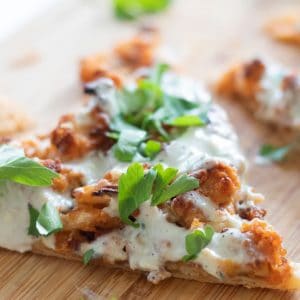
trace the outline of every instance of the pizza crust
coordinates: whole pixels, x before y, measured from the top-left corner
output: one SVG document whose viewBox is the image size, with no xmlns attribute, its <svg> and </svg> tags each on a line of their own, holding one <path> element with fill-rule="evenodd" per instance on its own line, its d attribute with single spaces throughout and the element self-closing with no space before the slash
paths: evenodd
<svg viewBox="0 0 300 300">
<path fill-rule="evenodd" d="M 224 284 L 233 285 L 240 285 L 249 288 L 265 288 L 285 290 L 292 290 L 300 288 L 300 263 L 292 263 L 293 273 L 289 281 L 282 285 L 277 285 L 275 286 L 258 277 L 253 278 L 244 276 L 237 276 L 230 278 L 225 278 L 221 280 L 207 273 L 199 264 L 180 262 L 166 262 L 165 269 L 170 275 L 165 277 L 173 277 L 182 279 L 193 280 L 204 283 Z M 41 241 L 39 241 L 33 244 L 32 252 L 36 254 L 61 258 L 69 260 L 78 261 L 82 262 L 82 257 L 73 252 L 59 252 L 46 247 Z M 141 273 L 148 275 L 148 271 L 132 270 L 127 262 L 119 262 L 111 263 L 102 259 L 95 259 L 91 261 L 91 263 L 98 266 L 117 268 L 132 272 Z"/>
</svg>

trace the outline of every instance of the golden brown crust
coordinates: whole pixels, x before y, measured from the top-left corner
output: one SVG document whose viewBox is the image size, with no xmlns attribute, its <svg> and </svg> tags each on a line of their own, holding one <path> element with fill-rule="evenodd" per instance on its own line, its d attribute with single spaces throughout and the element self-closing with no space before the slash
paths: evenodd
<svg viewBox="0 0 300 300">
<path fill-rule="evenodd" d="M 192 263 L 176 262 L 166 262 L 165 270 L 170 273 L 172 277 L 180 278 L 190 280 L 195 280 L 200 282 L 236 285 L 242 285 L 248 288 L 255 288 L 259 287 L 261 288 L 280 289 L 284 290 L 300 288 L 300 279 L 292 276 L 285 284 L 275 285 L 259 277 L 254 277 L 252 278 L 248 276 L 239 275 L 229 278 L 224 278 L 221 280 L 207 273 L 200 265 Z M 49 256 L 53 256 L 65 259 L 78 261 L 82 261 L 82 257 L 74 252 L 66 252 L 62 251 L 60 252 L 47 248 L 41 241 L 34 243 L 32 251 L 34 253 Z M 130 269 L 130 268 L 127 262 L 117 262 L 113 263 L 99 259 L 94 259 L 92 263 L 101 267 L 109 267 L 123 269 L 127 270 L 131 272 L 135 272 L 147 274 L 148 272 Z"/>
</svg>

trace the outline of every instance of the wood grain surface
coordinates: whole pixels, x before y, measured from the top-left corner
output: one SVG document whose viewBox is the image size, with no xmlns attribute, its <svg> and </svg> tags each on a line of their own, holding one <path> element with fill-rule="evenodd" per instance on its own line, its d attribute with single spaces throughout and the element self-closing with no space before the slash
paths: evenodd
<svg viewBox="0 0 300 300">
<path fill-rule="evenodd" d="M 35 131 L 43 132 L 54 125 L 59 115 L 65 112 L 76 111 L 80 105 L 81 95 L 78 79 L 78 60 L 84 55 L 107 49 L 117 41 L 133 34 L 140 23 L 125 23 L 117 21 L 112 14 L 109 0 L 66 0 L 60 2 L 46 13 L 3 42 L 0 46 L 0 95 L 17 103 L 36 121 Z M 266 57 L 299 70 L 300 49 L 275 43 L 266 36 L 262 29 L 263 24 L 271 17 L 290 10 L 300 10 L 300 1 L 262 0 L 176 0 L 170 10 L 163 14 L 145 19 L 155 24 L 161 31 L 163 41 L 174 53 L 177 63 L 181 65 L 184 72 L 208 85 L 229 64 L 240 59 L 256 56 Z M 300 299 L 300 294 L 257 289 L 249 290 L 245 288 L 205 284 L 176 279 L 169 279 L 155 286 L 147 282 L 144 277 L 133 273 L 90 266 L 86 267 L 79 263 L 28 254 L 23 255 L 0 249 L 0 299 L 114 299 L 202 299 Z M 249 160 L 249 182 L 267 197 L 264 205 L 268 210 L 267 218 L 283 236 L 290 258 L 300 262 L 300 161 L 297 155 L 284 164 L 265 167 L 254 165 L 254 158 L 259 145 L 267 141 L 283 140 L 284 136 L 260 124 L 241 108 L 229 102 L 223 102 L 240 136 L 242 147 Z"/>
</svg>

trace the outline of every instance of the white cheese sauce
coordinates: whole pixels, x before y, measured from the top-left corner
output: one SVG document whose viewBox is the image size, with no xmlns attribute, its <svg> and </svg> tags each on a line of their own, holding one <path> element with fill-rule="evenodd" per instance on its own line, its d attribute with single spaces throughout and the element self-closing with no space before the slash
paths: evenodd
<svg viewBox="0 0 300 300">
<path fill-rule="evenodd" d="M 11 250 L 15 250 L 21 252 L 30 251 L 34 238 L 27 233 L 29 225 L 29 215 L 28 204 L 30 204 L 39 211 L 43 204 L 49 201 L 55 206 L 61 210 L 66 210 L 73 206 L 72 200 L 71 199 L 58 194 L 49 189 L 23 186 L 19 184 L 10 182 L 2 181 L 0 184 L 0 246 Z"/>
<path fill-rule="evenodd" d="M 186 132 L 176 139 L 163 146 L 163 151 L 150 163 L 154 164 L 160 162 L 166 165 L 178 168 L 180 172 L 188 172 L 200 167 L 207 168 L 214 162 L 222 161 L 235 167 L 241 176 L 245 170 L 245 160 L 239 148 L 237 137 L 228 121 L 226 114 L 219 106 L 211 103 L 208 115 L 209 121 L 209 125 L 202 127 L 192 127 L 186 130 Z M 99 151 L 96 151 L 77 161 L 73 161 L 65 164 L 65 166 L 79 172 L 84 173 L 86 183 L 89 184 L 99 180 L 107 172 L 116 169 L 125 171 L 129 164 L 120 162 L 114 157 L 112 149 L 105 154 Z M 183 97 L 192 102 L 198 102 L 206 105 L 210 103 L 210 96 L 199 84 L 192 80 L 182 77 L 177 76 L 169 72 L 163 76 L 162 83 L 163 89 L 169 94 L 174 96 Z M 116 98 L 110 87 L 106 89 L 103 97 L 106 111 L 112 116 L 117 112 L 115 105 Z M 90 120 L 85 120 L 84 115 L 95 105 L 97 100 L 93 99 L 85 110 L 85 113 L 81 113 L 77 118 L 81 124 L 89 124 Z M 113 104 L 114 109 L 108 107 L 109 99 Z M 105 80 L 102 85 L 108 84 Z"/>
<path fill-rule="evenodd" d="M 95 253 L 95 257 L 102 257 L 112 262 L 117 261 L 124 261 L 128 260 L 129 264 L 132 269 L 140 269 L 148 272 L 161 270 L 166 261 L 180 261 L 185 254 L 186 256 L 185 241 L 185 236 L 193 231 L 176 225 L 167 221 L 166 216 L 159 208 L 150 206 L 149 200 L 141 205 L 139 215 L 136 220 L 140 225 L 138 229 L 131 226 L 126 226 L 125 228 L 100 237 L 94 242 L 81 245 L 81 254 L 90 249 L 94 249 Z M 193 262 L 198 263 L 208 272 L 212 275 L 218 277 L 220 272 L 218 267 L 221 260 L 230 260 L 237 263 L 245 264 L 254 260 L 248 254 L 243 245 L 244 241 L 247 240 L 247 236 L 234 227 L 223 233 L 215 233 L 211 242 L 198 256 Z"/>
</svg>

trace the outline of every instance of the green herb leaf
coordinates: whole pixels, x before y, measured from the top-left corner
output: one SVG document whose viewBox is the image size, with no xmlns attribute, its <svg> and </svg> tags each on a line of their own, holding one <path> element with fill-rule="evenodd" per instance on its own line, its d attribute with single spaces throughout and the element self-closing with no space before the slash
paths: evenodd
<svg viewBox="0 0 300 300">
<path fill-rule="evenodd" d="M 86 251 L 83 256 L 83 261 L 84 265 L 87 265 L 93 257 L 93 256 L 95 253 L 94 249 L 90 249 Z"/>
<path fill-rule="evenodd" d="M 151 13 L 155 13 L 163 10 L 169 5 L 171 1 L 169 0 L 154 0 L 156 1 L 150 0 L 114 0 L 113 2 L 115 14 L 119 19 L 132 20 L 144 14 Z"/>
<path fill-rule="evenodd" d="M 141 164 L 137 163 L 132 163 L 128 168 L 126 173 L 122 174 L 119 180 L 119 185 L 118 202 L 119 212 L 121 220 L 125 223 L 137 227 L 139 225 L 130 220 L 129 217 L 142 203 L 149 199 L 151 195 L 152 186 L 157 173 L 153 170 L 148 171 L 144 176 L 144 170 Z"/>
<path fill-rule="evenodd" d="M 165 170 L 162 164 L 157 164 L 154 168 L 154 169 L 157 173 L 153 188 L 153 195 L 151 203 L 152 205 L 156 205 L 157 202 L 158 204 L 159 199 L 164 192 L 168 185 L 176 176 L 178 172 L 178 169 L 174 168 L 166 168 Z"/>
<path fill-rule="evenodd" d="M 291 147 L 290 145 L 285 146 L 281 147 L 276 147 L 272 145 L 266 144 L 262 146 L 259 152 L 260 156 L 268 160 L 273 161 L 277 161 L 275 162 L 281 161 L 285 158 L 289 151 L 290 151 Z"/>
<path fill-rule="evenodd" d="M 40 212 L 31 205 L 28 205 L 30 220 L 30 224 L 28 230 L 28 234 L 36 237 L 41 236 L 47 236 L 53 233 L 60 231 L 63 227 L 60 217 L 59 213 L 55 207 L 49 202 L 46 202 L 42 207 Z"/>
<path fill-rule="evenodd" d="M 49 202 L 46 202 L 42 207 L 39 215 L 36 222 L 36 227 L 40 235 L 47 236 L 53 233 L 60 231 L 63 227 L 58 210 Z"/>
<path fill-rule="evenodd" d="M 195 259 L 200 252 L 209 244 L 212 239 L 214 232 L 213 228 L 208 225 L 204 227 L 204 229 L 199 230 L 195 230 L 191 233 L 186 236 L 185 243 L 186 250 L 188 254 L 183 257 L 182 260 L 186 262 Z"/>
<path fill-rule="evenodd" d="M 155 110 L 162 105 L 162 91 L 159 85 L 149 80 L 146 79 L 139 81 L 137 88 L 129 90 L 125 88 L 119 94 L 119 102 L 121 107 L 121 111 L 123 115 L 125 120 L 129 123 L 139 127 L 139 126 L 147 115 Z"/>
<path fill-rule="evenodd" d="M 182 127 L 197 126 L 201 126 L 205 125 L 205 123 L 199 116 L 193 115 L 187 115 L 183 116 L 177 117 L 170 121 L 169 124 L 173 126 Z"/>
<path fill-rule="evenodd" d="M 149 140 L 144 144 L 143 149 L 144 155 L 151 158 L 152 160 L 161 150 L 161 143 L 153 140 Z"/>
<path fill-rule="evenodd" d="M 32 235 L 33 236 L 38 237 L 40 234 L 36 227 L 36 223 L 39 215 L 39 211 L 36 209 L 30 204 L 28 205 L 30 220 L 30 224 L 28 230 L 28 235 Z"/>
<path fill-rule="evenodd" d="M 186 127 L 193 126 L 203 126 L 209 122 L 207 117 L 209 105 L 196 103 L 183 98 L 170 95 L 166 93 L 161 85 L 162 77 L 169 68 L 168 64 L 157 64 L 151 71 L 147 79 L 139 80 L 136 87 L 125 88 L 118 93 L 118 101 L 120 105 L 120 115 L 114 118 L 110 126 L 112 132 L 107 135 L 118 141 L 114 149 L 115 156 L 118 160 L 126 162 L 143 160 L 143 155 L 152 159 L 160 150 L 158 142 L 152 142 L 146 143 L 150 136 L 162 141 L 168 141 L 182 133 Z"/>
<path fill-rule="evenodd" d="M 117 144 L 114 147 L 114 154 L 117 159 L 124 162 L 131 162 L 137 153 L 138 152 L 138 148 L 139 146 L 146 137 L 146 132 L 141 130 L 136 129 L 138 130 L 125 130 L 121 131 Z"/>
<path fill-rule="evenodd" d="M 170 199 L 178 195 L 195 189 L 199 187 L 199 180 L 193 177 L 184 174 L 175 179 L 170 185 L 168 185 L 174 173 L 174 169 L 169 168 L 165 171 L 166 173 L 162 177 L 163 179 L 160 178 L 160 172 L 158 171 L 157 179 L 154 184 L 154 189 L 155 193 L 152 199 L 151 205 L 157 205 L 161 204 Z M 156 185 L 157 183 L 158 187 Z"/>
<path fill-rule="evenodd" d="M 155 66 L 152 70 L 150 77 L 150 80 L 156 84 L 160 85 L 163 76 L 170 68 L 169 64 L 161 63 L 156 65 Z"/>
<path fill-rule="evenodd" d="M 30 159 L 24 156 L 23 150 L 7 145 L 2 145 L 0 148 L 0 179 L 10 180 L 11 181 L 30 186 L 47 186 L 51 185 L 53 179 L 59 176 L 58 174 L 53 171 Z"/>
</svg>

